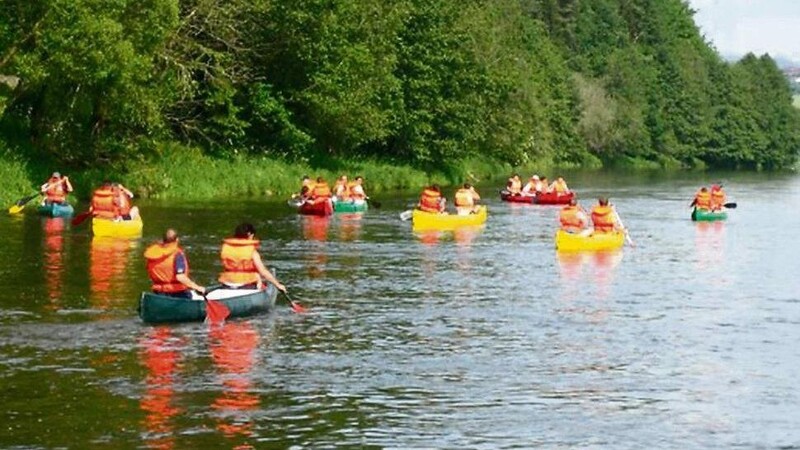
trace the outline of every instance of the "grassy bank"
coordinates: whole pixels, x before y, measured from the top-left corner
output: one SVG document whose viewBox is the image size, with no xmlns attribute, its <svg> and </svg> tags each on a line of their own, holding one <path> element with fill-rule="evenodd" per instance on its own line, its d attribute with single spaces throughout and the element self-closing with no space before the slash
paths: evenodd
<svg viewBox="0 0 800 450">
<path fill-rule="evenodd" d="M 349 161 L 332 161 L 327 168 L 312 167 L 307 164 L 255 157 L 243 157 L 235 159 L 220 159 L 203 155 L 199 150 L 184 148 L 169 148 L 160 159 L 133 163 L 125 173 L 95 169 L 74 173 L 58 167 L 50 167 L 41 162 L 25 162 L 15 159 L 6 152 L 0 155 L 0 201 L 9 206 L 22 196 L 35 192 L 36 187 L 45 181 L 52 171 L 57 170 L 69 175 L 78 196 L 84 200 L 103 179 L 121 181 L 141 197 L 194 200 L 241 198 L 287 197 L 298 189 L 302 175 L 322 176 L 331 183 L 342 173 L 352 178 L 358 175 L 364 176 L 367 190 L 370 194 L 403 189 L 417 189 L 431 183 L 438 183 L 444 186 L 459 184 L 466 181 L 474 183 L 505 176 L 516 171 L 524 177 L 533 173 L 552 173 L 560 168 L 584 168 L 599 169 L 603 164 L 598 160 L 590 160 L 567 166 L 548 160 L 540 160 L 515 168 L 507 164 L 485 160 L 469 160 L 458 163 L 440 171 L 429 173 L 411 166 L 371 160 Z M 632 169 L 674 168 L 667 164 L 631 160 L 622 162 L 622 166 Z"/>
</svg>

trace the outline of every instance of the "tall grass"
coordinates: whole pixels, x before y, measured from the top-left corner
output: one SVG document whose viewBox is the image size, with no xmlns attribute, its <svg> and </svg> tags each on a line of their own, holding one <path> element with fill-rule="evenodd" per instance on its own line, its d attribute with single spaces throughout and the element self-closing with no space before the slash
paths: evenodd
<svg viewBox="0 0 800 450">
<path fill-rule="evenodd" d="M 37 189 L 31 181 L 30 181 L 25 163 L 20 160 L 6 151 L 1 141 L 0 143 L 0 204 L 7 208 L 11 206 L 14 202 L 27 195 L 35 193 Z"/>
</svg>

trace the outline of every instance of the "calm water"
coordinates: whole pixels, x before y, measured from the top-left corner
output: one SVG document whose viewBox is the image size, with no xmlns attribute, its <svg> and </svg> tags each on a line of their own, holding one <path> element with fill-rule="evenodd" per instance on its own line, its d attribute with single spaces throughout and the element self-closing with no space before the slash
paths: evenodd
<svg viewBox="0 0 800 450">
<path fill-rule="evenodd" d="M 648 175 L 572 174 L 567 178 L 584 199 L 609 193 L 630 230 L 637 247 L 610 254 L 557 255 L 553 245 L 557 208 L 500 203 L 494 185 L 482 186 L 491 213 L 485 228 L 415 235 L 398 217 L 414 194 L 382 195 L 383 207 L 363 215 L 322 219 L 299 217 L 282 202 L 204 203 L 142 202 L 146 236 L 134 241 L 92 239 L 88 224 L 72 229 L 60 219 L 0 216 L 0 282 L 5 288 L 0 304 L 0 447 L 5 448 L 402 448 L 786 448 L 800 445 L 800 345 L 800 280 L 797 276 L 800 220 L 800 177 L 792 175 Z M 149 287 L 141 252 L 168 226 L 177 226 L 190 259 L 193 278 L 208 284 L 220 270 L 217 255 L 220 240 L 244 219 L 254 222 L 263 241 L 263 254 L 309 314 L 294 315 L 282 301 L 276 313 L 211 329 L 202 324 L 159 327 L 142 325 L 135 312 L 139 293 Z M 723 177 L 731 200 L 739 203 L 726 224 L 693 224 L 687 207 L 698 184 Z"/>
</svg>

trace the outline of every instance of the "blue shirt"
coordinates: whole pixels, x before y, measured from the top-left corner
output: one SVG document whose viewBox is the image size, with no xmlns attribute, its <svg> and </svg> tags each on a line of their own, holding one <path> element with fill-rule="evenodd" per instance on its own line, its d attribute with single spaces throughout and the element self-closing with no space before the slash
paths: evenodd
<svg viewBox="0 0 800 450">
<path fill-rule="evenodd" d="M 183 253 L 181 252 L 175 256 L 174 264 L 175 268 L 175 274 L 182 274 L 186 273 L 187 267 L 186 259 Z"/>
</svg>

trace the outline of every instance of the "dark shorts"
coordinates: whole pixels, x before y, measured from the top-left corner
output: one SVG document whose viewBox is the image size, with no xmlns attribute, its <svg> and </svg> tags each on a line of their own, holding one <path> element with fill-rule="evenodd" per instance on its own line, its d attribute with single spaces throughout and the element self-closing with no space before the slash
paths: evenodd
<svg viewBox="0 0 800 450">
<path fill-rule="evenodd" d="M 132 220 L 132 218 L 130 214 L 125 214 L 120 216 L 122 220 Z"/>
</svg>

